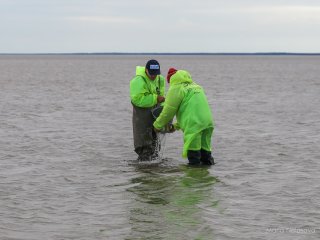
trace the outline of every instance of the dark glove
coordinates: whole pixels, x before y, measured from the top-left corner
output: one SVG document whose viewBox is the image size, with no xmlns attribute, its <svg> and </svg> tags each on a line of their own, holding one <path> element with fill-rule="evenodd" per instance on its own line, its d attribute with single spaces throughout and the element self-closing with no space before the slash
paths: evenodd
<svg viewBox="0 0 320 240">
<path fill-rule="evenodd" d="M 159 95 L 158 97 L 157 95 L 157 103 L 160 103 L 165 101 L 165 97 Z"/>
<path fill-rule="evenodd" d="M 175 132 L 176 130 L 173 124 L 170 124 L 168 128 L 168 132 L 171 133 Z"/>
</svg>

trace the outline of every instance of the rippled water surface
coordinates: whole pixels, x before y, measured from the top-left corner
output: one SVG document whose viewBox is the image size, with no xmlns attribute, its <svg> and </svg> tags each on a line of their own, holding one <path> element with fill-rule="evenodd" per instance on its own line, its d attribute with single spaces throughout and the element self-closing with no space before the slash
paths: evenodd
<svg viewBox="0 0 320 240">
<path fill-rule="evenodd" d="M 135 161 L 136 157 L 133 148 L 129 83 L 135 72 L 135 65 L 143 65 L 151 56 L 0 56 L 0 100 L 1 104 L 0 125 L 0 240 L 84 239 L 263 239 L 320 239 L 320 203 L 320 57 L 288 56 L 158 56 L 164 74 L 171 67 L 189 70 L 195 80 L 205 88 L 216 122 L 216 127 L 213 139 L 214 155 L 217 164 L 209 168 L 192 168 L 187 166 L 186 160 L 181 158 L 182 134 L 177 132 L 165 137 L 162 161 L 142 164 Z"/>
</svg>

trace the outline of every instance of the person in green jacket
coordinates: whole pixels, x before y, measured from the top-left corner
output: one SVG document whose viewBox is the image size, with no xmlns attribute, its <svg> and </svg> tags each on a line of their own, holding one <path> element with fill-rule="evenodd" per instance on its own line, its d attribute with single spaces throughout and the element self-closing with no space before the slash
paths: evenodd
<svg viewBox="0 0 320 240">
<path fill-rule="evenodd" d="M 130 82 L 130 96 L 133 109 L 132 121 L 133 129 L 134 146 L 135 152 L 139 155 L 138 160 L 150 160 L 153 158 L 157 157 L 157 152 L 159 141 L 157 135 L 153 129 L 154 118 L 151 111 L 165 101 L 165 81 L 164 77 L 160 75 L 160 65 L 158 61 L 152 59 L 147 62 L 145 67 L 139 66 L 136 67 L 136 75 Z"/>
<path fill-rule="evenodd" d="M 177 70 L 171 67 L 168 72 L 167 80 L 170 85 L 166 98 L 162 112 L 153 124 L 155 131 L 159 131 L 171 120 L 176 116 L 177 123 L 173 124 L 174 129 L 171 131 L 181 129 L 183 132 L 184 143 L 182 156 L 185 158 L 188 157 L 189 163 L 191 165 L 200 165 L 198 164 L 210 165 L 214 165 L 214 160 L 211 154 L 211 139 L 214 128 L 214 122 L 209 104 L 208 103 L 206 96 L 202 87 L 195 83 L 192 79 L 190 73 L 184 70 Z"/>
</svg>

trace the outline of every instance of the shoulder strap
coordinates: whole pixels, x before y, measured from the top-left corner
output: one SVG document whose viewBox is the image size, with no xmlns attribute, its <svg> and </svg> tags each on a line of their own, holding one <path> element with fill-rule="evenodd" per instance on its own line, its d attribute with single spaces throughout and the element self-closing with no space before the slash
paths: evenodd
<svg viewBox="0 0 320 240">
<path fill-rule="evenodd" d="M 154 80 L 158 82 L 158 86 L 156 86 L 156 91 L 159 96 L 160 94 L 161 83 L 160 74 L 159 76 L 158 74 L 157 79 Z M 147 81 L 144 76 L 140 75 L 136 75 L 141 77 L 142 77 L 142 78 L 147 86 L 148 89 L 151 94 L 151 91 L 147 82 Z"/>
<path fill-rule="evenodd" d="M 156 88 L 157 94 L 160 95 L 160 94 L 161 82 L 160 84 L 161 80 L 160 82 L 161 78 L 160 80 L 160 75 L 157 76 L 158 86 Z"/>
<path fill-rule="evenodd" d="M 147 82 L 147 81 L 144 76 L 140 75 L 136 75 L 139 76 L 142 78 L 146 85 L 148 89 L 149 93 L 151 93 L 151 91 Z"/>
</svg>

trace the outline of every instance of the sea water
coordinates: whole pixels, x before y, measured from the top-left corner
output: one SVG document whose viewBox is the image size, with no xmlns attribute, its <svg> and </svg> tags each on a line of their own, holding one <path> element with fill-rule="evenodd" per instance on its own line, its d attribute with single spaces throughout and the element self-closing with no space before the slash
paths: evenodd
<svg viewBox="0 0 320 240">
<path fill-rule="evenodd" d="M 52 55 L 48 56 L 2 55 L 0 59 L 0 230 L 0 239 L 9 240 L 78 239 L 232 239 L 320 239 L 320 204 L 320 56 L 136 56 Z M 181 157 L 183 138 L 181 131 L 166 135 L 162 150 L 163 160 L 150 163 L 137 163 L 133 147 L 131 118 L 132 110 L 129 95 L 129 82 L 135 74 L 135 67 L 146 63 L 151 58 L 155 58 L 160 62 L 162 72 L 165 76 L 169 67 L 188 70 L 195 81 L 205 89 L 216 124 L 212 144 L 214 157 L 217 164 L 211 167 L 189 167 L 186 160 Z"/>
</svg>

